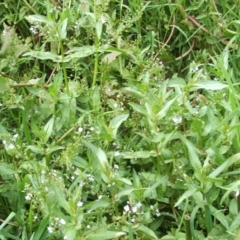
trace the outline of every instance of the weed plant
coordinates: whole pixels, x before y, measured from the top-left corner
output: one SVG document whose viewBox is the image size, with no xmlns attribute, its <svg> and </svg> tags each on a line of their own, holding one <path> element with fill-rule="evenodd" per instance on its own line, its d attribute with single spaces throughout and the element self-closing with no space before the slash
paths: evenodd
<svg viewBox="0 0 240 240">
<path fill-rule="evenodd" d="M 200 239 L 239 239 L 240 204 L 239 193 L 240 154 L 239 61 L 239 1 L 197 1 L 91 0 L 3 0 L 0 4 L 1 47 L 0 52 L 0 182 L 0 238 L 22 240 L 64 239 L 73 240 L 84 239 L 95 240 L 116 239 L 143 240 Z"/>
</svg>

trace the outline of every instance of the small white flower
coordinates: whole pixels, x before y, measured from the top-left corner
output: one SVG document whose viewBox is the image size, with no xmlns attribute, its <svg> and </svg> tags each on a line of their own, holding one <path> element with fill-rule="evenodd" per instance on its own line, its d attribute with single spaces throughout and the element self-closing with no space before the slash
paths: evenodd
<svg viewBox="0 0 240 240">
<path fill-rule="evenodd" d="M 87 228 L 90 229 L 90 225 L 87 225 Z"/>
<path fill-rule="evenodd" d="M 193 108 L 193 112 L 195 115 L 199 114 L 199 110 L 195 108 L 194 110 Z"/>
<path fill-rule="evenodd" d="M 99 195 L 98 197 L 99 201 L 102 197 L 102 195 Z"/>
<path fill-rule="evenodd" d="M 47 227 L 49 233 L 53 233 L 53 228 L 51 227 Z"/>
<path fill-rule="evenodd" d="M 77 204 L 78 208 L 79 207 L 83 206 L 83 202 L 79 201 Z"/>
<path fill-rule="evenodd" d="M 31 193 L 27 193 L 27 195 L 25 197 L 26 200 L 28 201 L 32 199 L 32 194 Z"/>
<path fill-rule="evenodd" d="M 177 116 L 177 115 L 172 118 L 172 119 L 174 123 L 179 124 L 182 122 L 182 116 Z"/>
<path fill-rule="evenodd" d="M 133 222 L 134 224 L 135 220 L 134 217 L 133 219 L 132 217 L 131 222 Z"/>
<path fill-rule="evenodd" d="M 94 179 L 92 175 L 90 174 L 87 175 L 89 181 L 94 181 Z"/>
<path fill-rule="evenodd" d="M 118 104 L 116 103 L 115 102 L 113 106 L 116 108 L 118 107 Z"/>
<path fill-rule="evenodd" d="M 65 225 L 66 223 L 67 222 L 63 219 L 60 219 L 59 222 L 60 224 Z"/>
<path fill-rule="evenodd" d="M 13 140 L 16 140 L 18 138 L 18 134 L 14 134 L 16 135 L 13 135 Z"/>
<path fill-rule="evenodd" d="M 11 150 L 15 148 L 13 144 L 11 142 L 8 146 L 9 149 Z"/>
<path fill-rule="evenodd" d="M 128 205 L 124 206 L 124 208 L 125 212 L 129 212 L 130 210 L 130 209 L 129 205 Z"/>
<path fill-rule="evenodd" d="M 140 208 L 142 205 L 139 201 L 136 205 L 137 208 Z"/>
<path fill-rule="evenodd" d="M 103 24 L 107 22 L 107 19 L 102 15 L 100 18 L 100 19 L 102 23 Z"/>
<path fill-rule="evenodd" d="M 64 240 L 67 240 L 69 238 L 66 236 L 64 236 Z"/>
<path fill-rule="evenodd" d="M 117 169 L 119 169 L 119 166 L 116 164 L 114 164 L 114 168 Z"/>
<path fill-rule="evenodd" d="M 115 156 L 119 156 L 121 154 L 119 152 L 115 152 Z"/>
<path fill-rule="evenodd" d="M 94 127 L 90 127 L 90 131 L 93 131 L 94 129 Z"/>
<path fill-rule="evenodd" d="M 83 128 L 81 127 L 79 127 L 78 130 L 79 133 L 83 132 Z"/>
<path fill-rule="evenodd" d="M 156 214 L 157 217 L 161 216 L 161 214 L 157 209 Z"/>
<path fill-rule="evenodd" d="M 136 207 L 138 206 L 133 206 L 132 208 L 132 212 L 135 213 L 136 213 L 138 208 Z"/>
</svg>

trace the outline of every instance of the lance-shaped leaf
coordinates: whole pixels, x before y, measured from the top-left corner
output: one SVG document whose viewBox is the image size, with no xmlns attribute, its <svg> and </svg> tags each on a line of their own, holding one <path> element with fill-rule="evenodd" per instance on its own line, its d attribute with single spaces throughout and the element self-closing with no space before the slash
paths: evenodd
<svg viewBox="0 0 240 240">
<path fill-rule="evenodd" d="M 109 125 L 109 127 L 112 131 L 112 134 L 115 139 L 117 132 L 117 131 L 120 126 L 122 123 L 122 122 L 126 121 L 129 115 L 130 114 L 121 114 L 121 115 L 114 117 L 111 121 Z"/>
<path fill-rule="evenodd" d="M 201 180 L 201 172 L 202 166 L 197 153 L 197 150 L 192 143 L 183 136 L 184 135 L 179 134 L 179 137 L 185 146 L 187 147 L 188 151 L 189 160 L 194 170 L 194 173 L 197 179 L 200 180 Z"/>
<path fill-rule="evenodd" d="M 107 183 L 111 182 L 110 181 L 110 177 L 112 168 L 111 167 L 107 159 L 105 152 L 101 149 L 97 147 L 91 143 L 86 141 L 83 141 L 84 145 L 89 148 L 98 160 L 98 161 L 100 168 L 100 173 L 103 180 Z"/>
</svg>

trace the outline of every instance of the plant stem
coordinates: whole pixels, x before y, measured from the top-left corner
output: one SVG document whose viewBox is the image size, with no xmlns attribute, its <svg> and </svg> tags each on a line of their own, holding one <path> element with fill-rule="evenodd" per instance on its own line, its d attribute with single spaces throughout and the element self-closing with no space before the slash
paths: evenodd
<svg viewBox="0 0 240 240">
<path fill-rule="evenodd" d="M 186 240 L 192 240 L 192 235 L 190 225 L 190 216 L 189 215 L 185 215 L 185 226 L 186 236 Z"/>
<path fill-rule="evenodd" d="M 97 75 L 98 71 L 98 54 L 96 51 L 95 56 L 94 70 L 93 79 L 92 86 L 93 88 L 96 84 Z M 98 40 L 99 39 L 95 40 L 98 41 Z M 97 47 L 98 49 L 98 46 Z"/>
<path fill-rule="evenodd" d="M 60 42 L 61 53 L 62 59 L 62 67 L 64 76 L 64 80 L 67 92 L 69 95 L 69 88 L 67 75 L 66 66 L 65 62 L 63 62 L 64 58 L 64 49 L 62 39 Z"/>
</svg>

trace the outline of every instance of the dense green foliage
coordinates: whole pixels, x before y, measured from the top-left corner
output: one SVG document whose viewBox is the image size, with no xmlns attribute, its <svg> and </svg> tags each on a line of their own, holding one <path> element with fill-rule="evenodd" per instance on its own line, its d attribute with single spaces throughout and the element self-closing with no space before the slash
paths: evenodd
<svg viewBox="0 0 240 240">
<path fill-rule="evenodd" d="M 239 1 L 195 1 L 93 0 L 3 0 L 0 4 L 0 29 L 1 33 L 0 58 L 0 182 L 0 238 L 21 240 L 64 239 L 72 240 L 85 239 L 93 240 L 116 239 L 160 239 L 164 240 L 195 239 L 238 239 L 240 216 L 239 181 L 240 165 L 240 129 L 239 52 L 240 14 Z"/>
</svg>

